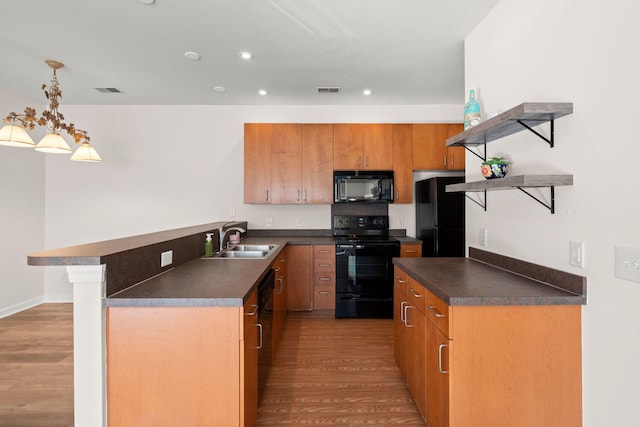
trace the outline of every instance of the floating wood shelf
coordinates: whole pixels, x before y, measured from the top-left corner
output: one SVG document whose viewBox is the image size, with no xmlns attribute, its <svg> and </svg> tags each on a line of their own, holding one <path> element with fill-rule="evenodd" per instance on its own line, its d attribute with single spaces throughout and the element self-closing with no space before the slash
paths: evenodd
<svg viewBox="0 0 640 427">
<path fill-rule="evenodd" d="M 552 148 L 554 143 L 553 136 L 553 120 L 573 113 L 573 103 L 555 103 L 525 102 L 450 138 L 446 142 L 446 146 L 478 146 L 527 129 L 546 141 Z M 550 122 L 551 128 L 550 136 L 546 137 L 531 128 L 546 122 Z"/>
<path fill-rule="evenodd" d="M 555 186 L 566 186 L 573 185 L 573 175 L 521 175 L 515 176 L 478 181 L 446 185 L 446 192 L 484 192 L 484 200 L 480 202 L 466 195 L 469 199 L 480 206 L 486 211 L 487 207 L 486 191 L 518 189 L 544 206 L 553 214 L 555 213 Z M 549 188 L 550 193 L 548 202 L 542 200 L 525 189 L 526 188 Z"/>
</svg>

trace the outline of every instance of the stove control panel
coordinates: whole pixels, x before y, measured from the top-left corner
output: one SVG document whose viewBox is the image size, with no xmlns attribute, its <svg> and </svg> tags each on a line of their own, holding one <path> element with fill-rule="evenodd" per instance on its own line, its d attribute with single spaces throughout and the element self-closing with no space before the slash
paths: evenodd
<svg viewBox="0 0 640 427">
<path fill-rule="evenodd" d="M 388 230 L 388 216 L 362 216 L 340 215 L 335 215 L 333 218 L 333 226 L 334 230 Z"/>
</svg>

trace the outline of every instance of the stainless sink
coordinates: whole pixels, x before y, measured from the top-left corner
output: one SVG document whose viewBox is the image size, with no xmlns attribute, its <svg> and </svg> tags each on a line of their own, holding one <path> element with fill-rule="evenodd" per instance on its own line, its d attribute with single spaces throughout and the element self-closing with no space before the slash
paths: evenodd
<svg viewBox="0 0 640 427">
<path fill-rule="evenodd" d="M 269 257 L 280 246 L 277 244 L 240 244 L 231 247 L 209 257 L 203 257 L 203 259 L 264 259 Z"/>
</svg>

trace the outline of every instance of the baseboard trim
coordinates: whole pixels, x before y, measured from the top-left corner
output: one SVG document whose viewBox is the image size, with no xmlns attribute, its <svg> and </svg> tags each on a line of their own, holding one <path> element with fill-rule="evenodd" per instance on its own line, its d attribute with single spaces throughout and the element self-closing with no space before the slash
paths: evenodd
<svg viewBox="0 0 640 427">
<path fill-rule="evenodd" d="M 44 301 L 44 297 L 40 296 L 8 307 L 0 308 L 0 319 L 17 313 L 36 306 L 42 304 Z"/>
<path fill-rule="evenodd" d="M 57 294 L 53 295 L 46 295 L 43 302 L 48 303 L 73 303 L 73 294 Z"/>
</svg>

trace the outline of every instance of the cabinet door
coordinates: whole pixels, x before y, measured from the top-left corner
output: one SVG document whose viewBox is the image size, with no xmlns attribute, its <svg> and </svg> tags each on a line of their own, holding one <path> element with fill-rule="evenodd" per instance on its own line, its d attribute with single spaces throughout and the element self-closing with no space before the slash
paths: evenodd
<svg viewBox="0 0 640 427">
<path fill-rule="evenodd" d="M 271 136 L 273 125 L 271 124 L 246 123 L 244 127 L 244 203 L 270 203 L 271 171 Z"/>
<path fill-rule="evenodd" d="M 405 312 L 405 318 L 407 330 L 408 365 L 407 374 L 407 380 L 409 389 L 422 415 L 425 416 L 426 394 L 425 361 L 426 341 L 426 316 L 415 306 L 409 305 Z"/>
<path fill-rule="evenodd" d="M 429 426 L 449 427 L 449 376 L 451 348 L 453 341 L 448 339 L 432 322 L 427 321 L 426 356 L 426 381 L 428 385 L 426 392 L 426 411 L 425 418 Z"/>
<path fill-rule="evenodd" d="M 448 147 L 447 150 L 448 157 L 447 160 L 447 168 L 450 170 L 465 170 L 465 147 Z M 463 124 L 448 124 L 447 127 L 448 131 L 447 138 L 449 138 L 463 132 Z"/>
<path fill-rule="evenodd" d="M 358 170 L 363 168 L 363 161 L 362 157 L 363 147 L 363 133 L 361 124 L 333 124 L 334 138 L 334 169 L 339 170 Z"/>
<path fill-rule="evenodd" d="M 304 124 L 302 127 L 302 173 L 303 203 L 314 204 L 331 204 L 333 201 L 333 161 L 334 157 L 333 124 Z"/>
<path fill-rule="evenodd" d="M 408 353 L 407 338 L 407 330 L 404 321 L 404 308 L 407 303 L 406 288 L 407 274 L 396 267 L 394 279 L 394 357 L 402 375 L 404 381 L 407 382 L 407 357 Z"/>
<path fill-rule="evenodd" d="M 287 294 L 287 309 L 290 311 L 311 311 L 312 309 L 312 247 L 311 245 L 288 245 L 286 249 L 286 255 L 288 263 L 287 270 L 288 283 Z"/>
<path fill-rule="evenodd" d="M 271 136 L 271 202 L 273 204 L 294 204 L 302 202 L 302 128 L 301 124 L 273 124 Z"/>
<path fill-rule="evenodd" d="M 391 124 L 366 124 L 362 126 L 362 134 L 363 148 L 363 169 L 368 170 L 389 170 L 393 169 L 393 133 Z"/>
<path fill-rule="evenodd" d="M 395 192 L 394 199 L 394 203 L 412 203 L 413 183 L 413 144 L 412 125 L 408 124 L 395 124 L 392 126 L 393 138 L 393 163 Z"/>
<path fill-rule="evenodd" d="M 244 319 L 244 326 L 243 367 L 244 371 L 242 376 L 244 384 L 244 409 L 242 418 L 245 420 L 241 425 L 250 426 L 254 426 L 257 420 L 258 404 L 258 355 L 259 333 L 257 325 L 257 312 L 258 306 L 257 295 L 257 291 L 254 291 L 245 304 L 243 309 Z"/>
<path fill-rule="evenodd" d="M 273 334 L 272 343 L 273 355 L 275 356 L 284 324 L 286 320 L 287 289 L 286 282 L 286 262 L 285 251 L 282 251 L 275 262 L 271 265 L 275 272 L 275 284 L 273 304 Z"/>
<path fill-rule="evenodd" d="M 439 170 L 446 169 L 447 152 L 446 141 L 448 133 L 448 124 L 413 124 L 413 170 Z"/>
</svg>

